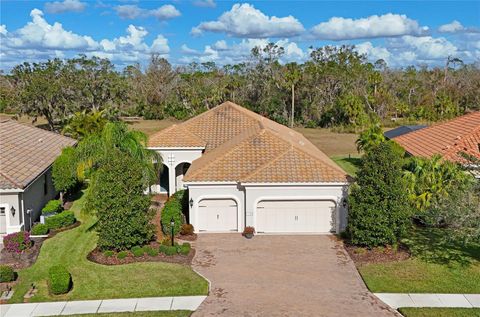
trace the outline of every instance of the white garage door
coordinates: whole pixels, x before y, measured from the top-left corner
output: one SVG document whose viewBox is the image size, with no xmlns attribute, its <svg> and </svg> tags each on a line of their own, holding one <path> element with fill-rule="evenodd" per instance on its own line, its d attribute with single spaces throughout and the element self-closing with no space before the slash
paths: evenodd
<svg viewBox="0 0 480 317">
<path fill-rule="evenodd" d="M 256 229 L 258 232 L 273 233 L 328 233 L 335 230 L 335 224 L 334 215 L 335 205 L 332 201 L 310 200 L 295 201 L 291 200 L 287 201 L 262 201 L 257 204 Z"/>
<path fill-rule="evenodd" d="M 236 202 L 232 199 L 204 199 L 199 202 L 199 211 L 198 215 L 199 221 L 199 231 L 206 231 L 219 232 L 234 231 L 238 231 L 237 218 L 237 211 L 238 207 Z"/>
</svg>

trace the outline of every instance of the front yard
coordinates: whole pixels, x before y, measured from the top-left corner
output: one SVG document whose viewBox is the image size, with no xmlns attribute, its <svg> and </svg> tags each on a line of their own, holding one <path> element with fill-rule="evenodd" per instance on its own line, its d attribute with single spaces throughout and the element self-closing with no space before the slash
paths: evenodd
<svg viewBox="0 0 480 317">
<path fill-rule="evenodd" d="M 359 271 L 368 287 L 372 292 L 403 293 L 480 293 L 480 244 L 462 244 L 443 240 L 448 233 L 440 229 L 416 229 L 411 231 L 409 238 L 403 240 L 409 247 L 413 257 L 403 261 L 367 264 L 359 267 Z"/>
<path fill-rule="evenodd" d="M 399 311 L 406 317 L 480 317 L 480 309 L 464 308 L 403 308 Z"/>
<path fill-rule="evenodd" d="M 19 272 L 18 284 L 14 287 L 15 293 L 11 302 L 23 302 L 23 296 L 28 290 L 33 282 L 38 289 L 38 293 L 29 301 L 35 302 L 63 300 L 76 300 L 143 297 L 186 295 L 205 295 L 208 291 L 208 283 L 187 266 L 174 264 L 153 262 L 111 266 L 99 265 L 87 260 L 87 254 L 95 248 L 97 238 L 95 232 L 91 227 L 95 219 L 90 215 L 82 212 L 84 197 L 75 201 L 71 209 L 82 223 L 79 227 L 60 233 L 44 242 L 39 257 L 34 265 Z M 49 268 L 58 264 L 64 265 L 72 275 L 73 283 L 73 288 L 68 294 L 57 296 L 49 294 L 46 281 Z"/>
</svg>

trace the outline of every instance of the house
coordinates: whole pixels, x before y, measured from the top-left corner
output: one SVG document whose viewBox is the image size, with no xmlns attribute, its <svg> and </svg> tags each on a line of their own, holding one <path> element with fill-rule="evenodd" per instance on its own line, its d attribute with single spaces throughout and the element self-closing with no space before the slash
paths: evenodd
<svg viewBox="0 0 480 317">
<path fill-rule="evenodd" d="M 164 168 L 158 184 L 152 187 L 152 191 L 171 194 L 180 189 L 188 188 L 190 207 L 188 219 L 197 232 L 230 232 L 242 231 L 245 226 L 254 226 L 257 232 L 270 233 L 322 233 L 339 232 L 345 229 L 347 215 L 346 200 L 348 181 L 346 173 L 300 133 L 257 114 L 231 102 L 226 102 L 183 123 L 169 127 L 151 136 L 147 146 L 159 152 L 163 159 Z"/>
<path fill-rule="evenodd" d="M 440 155 L 445 159 L 454 162 L 465 164 L 470 163 L 465 158 L 464 154 L 480 160 L 480 111 L 464 115 L 451 120 L 408 133 L 394 138 L 394 141 L 403 147 L 409 155 L 429 158 L 436 154 Z"/>
<path fill-rule="evenodd" d="M 428 126 L 424 125 L 408 125 L 406 126 L 401 126 L 391 130 L 384 132 L 384 135 L 386 139 L 392 140 L 395 138 L 408 133 L 422 129 Z"/>
<path fill-rule="evenodd" d="M 44 205 L 50 200 L 56 197 L 57 193 L 54 188 L 51 175 L 51 165 L 64 147 L 74 145 L 76 141 L 67 137 L 49 131 L 16 122 L 12 120 L 2 120 L 0 124 L 0 233 L 10 233 L 30 229 L 32 223 L 38 219 Z"/>
</svg>

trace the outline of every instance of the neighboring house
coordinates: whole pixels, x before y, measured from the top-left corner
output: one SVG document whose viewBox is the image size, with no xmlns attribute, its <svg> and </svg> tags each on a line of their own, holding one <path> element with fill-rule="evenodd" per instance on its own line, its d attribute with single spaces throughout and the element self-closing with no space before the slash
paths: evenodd
<svg viewBox="0 0 480 317">
<path fill-rule="evenodd" d="M 219 232 L 242 231 L 245 226 L 254 226 L 257 232 L 272 233 L 320 233 L 339 232 L 345 229 L 347 215 L 346 200 L 348 182 L 346 173 L 302 135 L 295 131 L 230 102 L 226 102 L 185 122 L 165 129 L 151 136 L 148 143 L 148 147 L 157 151 L 163 156 L 164 169 L 158 184 L 152 187 L 152 191 L 172 194 L 179 189 L 188 188 L 190 205 L 189 220 L 197 232 Z"/>
<path fill-rule="evenodd" d="M 391 130 L 384 132 L 384 135 L 387 139 L 392 140 L 397 137 L 404 135 L 408 133 L 422 129 L 428 126 L 424 125 L 409 125 L 407 126 L 401 126 Z"/>
<path fill-rule="evenodd" d="M 76 141 L 67 137 L 48 131 L 16 122 L 12 120 L 2 120 L 0 124 L 0 233 L 10 233 L 30 229 L 30 225 L 39 218 L 41 210 L 48 200 L 55 198 L 57 194 L 54 188 L 51 175 L 51 165 L 64 147 L 74 145 Z"/>
<path fill-rule="evenodd" d="M 410 155 L 429 158 L 436 154 L 441 155 L 444 159 L 462 164 L 470 164 L 461 153 L 464 153 L 480 161 L 480 112 L 473 112 L 442 123 L 435 124 L 431 126 L 399 136 L 393 140 L 403 147 Z"/>
</svg>

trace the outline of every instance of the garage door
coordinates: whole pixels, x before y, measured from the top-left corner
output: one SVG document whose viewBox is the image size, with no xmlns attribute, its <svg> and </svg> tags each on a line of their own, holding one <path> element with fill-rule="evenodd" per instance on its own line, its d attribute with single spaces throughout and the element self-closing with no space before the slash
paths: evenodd
<svg viewBox="0 0 480 317">
<path fill-rule="evenodd" d="M 334 215 L 335 205 L 332 201 L 310 200 L 306 200 L 298 201 L 290 200 L 288 201 L 262 201 L 257 204 L 256 229 L 258 232 L 273 233 L 328 233 L 335 230 L 335 224 Z"/>
<path fill-rule="evenodd" d="M 199 202 L 199 212 L 198 216 L 199 220 L 199 231 L 225 232 L 230 231 L 238 231 L 237 218 L 238 207 L 236 202 L 232 199 L 204 199 Z"/>
</svg>

